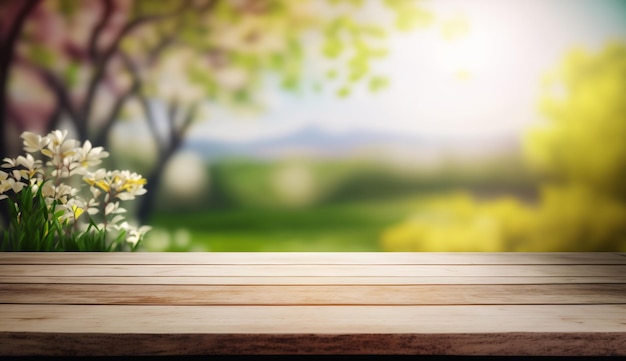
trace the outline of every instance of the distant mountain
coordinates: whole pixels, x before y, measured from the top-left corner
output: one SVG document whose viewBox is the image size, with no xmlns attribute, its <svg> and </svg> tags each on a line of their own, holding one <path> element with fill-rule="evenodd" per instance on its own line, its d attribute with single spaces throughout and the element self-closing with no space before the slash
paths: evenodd
<svg viewBox="0 0 626 361">
<path fill-rule="evenodd" d="M 344 157 L 369 151 L 380 154 L 388 151 L 428 153 L 429 155 L 444 154 L 465 154 L 490 152 L 516 149 L 519 143 L 513 136 L 497 138 L 468 139 L 461 141 L 454 139 L 447 139 L 388 132 L 379 132 L 363 129 L 347 132 L 331 132 L 316 126 L 310 125 L 288 134 L 271 138 L 242 142 L 234 142 L 191 139 L 186 143 L 185 148 L 195 152 L 208 160 L 212 160 L 235 157 L 274 159 L 296 155 L 320 157 Z"/>
</svg>

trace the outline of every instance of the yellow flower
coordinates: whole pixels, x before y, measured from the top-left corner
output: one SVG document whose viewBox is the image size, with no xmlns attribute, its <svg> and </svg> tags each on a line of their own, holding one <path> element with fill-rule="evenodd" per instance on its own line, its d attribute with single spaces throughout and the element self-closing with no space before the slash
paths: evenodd
<svg viewBox="0 0 626 361">
<path fill-rule="evenodd" d="M 74 219 L 78 219 L 84 212 L 84 209 L 79 207 L 75 205 L 72 205 L 71 208 L 73 212 L 74 218 Z"/>
</svg>

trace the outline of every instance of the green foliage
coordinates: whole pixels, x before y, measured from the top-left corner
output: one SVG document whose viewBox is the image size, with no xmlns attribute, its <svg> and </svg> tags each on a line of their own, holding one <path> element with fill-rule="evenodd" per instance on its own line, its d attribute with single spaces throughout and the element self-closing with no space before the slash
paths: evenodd
<svg viewBox="0 0 626 361">
<path fill-rule="evenodd" d="M 527 210 L 518 206 L 515 202 L 508 199 L 503 199 L 485 204 L 477 204 L 467 193 L 458 193 L 444 197 L 438 196 L 433 199 L 424 201 L 420 212 L 400 223 L 387 229 L 382 235 L 381 242 L 383 249 L 390 251 L 437 251 L 448 252 L 452 251 L 483 252 L 512 251 L 505 246 L 506 229 L 517 229 L 520 222 L 526 222 Z M 502 220 L 516 221 L 516 224 L 503 224 Z"/>
<path fill-rule="evenodd" d="M 215 161 L 208 165 L 207 177 L 210 181 L 204 207 L 210 209 L 239 208 L 284 208 L 289 209 L 317 207 L 324 204 L 354 202 L 361 200 L 378 200 L 444 192 L 457 189 L 467 189 L 480 194 L 494 194 L 512 193 L 526 197 L 533 197 L 537 180 L 531 176 L 514 156 L 503 156 L 492 160 L 486 160 L 481 165 L 461 163 L 426 169 L 395 165 L 386 160 L 352 159 L 318 159 L 302 158 L 268 161 L 237 159 Z M 164 190 L 158 193 L 160 211 L 189 209 L 187 202 L 179 202 Z M 296 185 L 288 187 L 291 181 Z"/>
<path fill-rule="evenodd" d="M 204 108 L 217 104 L 259 110 L 264 100 L 258 93 L 266 79 L 278 79 L 285 90 L 298 91 L 310 84 L 318 91 L 323 83 L 340 97 L 350 96 L 358 85 L 375 92 L 383 89 L 389 81 L 376 71 L 376 62 L 387 55 L 389 44 L 384 43 L 397 22 L 404 30 L 424 22 L 426 12 L 415 1 L 367 2 L 359 0 L 338 1 L 335 5 L 316 0 L 220 1 L 207 0 L 175 1 L 134 0 L 130 2 L 111 2 L 107 8 L 107 2 L 49 0 L 38 5 L 36 18 L 27 19 L 18 46 L 29 66 L 13 66 L 12 71 L 36 74 L 25 87 L 59 104 L 44 108 L 51 110 L 42 116 L 38 127 L 55 124 L 57 119 L 68 120 L 82 141 L 88 138 L 101 145 L 112 139 L 111 134 L 120 129 L 115 125 L 123 118 L 144 121 L 155 146 L 152 168 L 155 178 L 186 137 L 195 119 L 202 119 L 211 112 Z M 170 118 L 160 124 L 151 108 L 141 104 L 162 104 L 173 111 L 165 115 Z M 142 218 L 151 207 L 139 206 Z M 330 68 L 335 75 L 326 77 Z M 200 107 L 197 112 L 190 112 L 196 106 Z M 128 160 L 116 159 L 119 164 Z"/>
<path fill-rule="evenodd" d="M 322 49 L 324 55 L 329 58 L 336 58 L 340 56 L 344 49 L 343 45 L 339 39 L 335 37 L 329 37 L 326 41 Z"/>
<path fill-rule="evenodd" d="M 337 90 L 337 96 L 342 98 L 345 97 L 349 96 L 351 91 L 349 87 L 345 86 Z"/>
<path fill-rule="evenodd" d="M 445 196 L 438 196 L 424 202 L 418 211 L 414 212 L 412 216 L 387 229 L 381 236 L 381 246 L 385 251 L 485 252 L 553 252 L 576 251 L 626 251 L 626 205 L 609 198 L 600 198 L 584 189 L 576 189 L 546 186 L 542 189 L 540 201 L 536 204 L 526 204 L 513 197 L 501 197 L 491 201 L 481 201 L 467 193 L 458 193 Z"/>
<path fill-rule="evenodd" d="M 69 17 L 73 17 L 77 13 L 78 9 L 78 3 L 74 0 L 60 0 L 59 3 L 59 7 L 61 12 L 69 16 Z"/>
<path fill-rule="evenodd" d="M 626 191 L 623 180 L 626 174 L 626 103 L 623 98 L 626 93 L 626 45 L 610 44 L 598 54 L 591 55 L 579 50 L 569 54 L 559 69 L 549 76 L 544 83 L 546 89 L 540 104 L 549 121 L 530 130 L 526 139 L 527 160 L 546 177 L 537 201 L 531 206 L 514 199 L 502 199 L 490 202 L 481 202 L 466 194 L 436 199 L 436 204 L 429 204 L 406 221 L 388 229 L 381 238 L 384 249 L 396 251 L 626 251 Z"/>
<path fill-rule="evenodd" d="M 124 221 L 126 209 L 119 207 L 119 201 L 131 200 L 147 191 L 142 186 L 147 182 L 140 175 L 126 171 L 108 171 L 102 167 L 96 171 L 89 168 L 101 163 L 101 159 L 109 155 L 100 147 L 93 148 L 88 141 L 83 145 L 72 139 L 66 139 L 67 132 L 56 130 L 43 137 L 30 132 L 23 132 L 25 156 L 3 158 L 0 173 L 0 196 L 1 206 L 8 206 L 9 220 L 7 225 L 0 225 L 0 251 L 93 251 L 136 250 L 138 244 L 150 227 L 134 228 Z M 45 163 L 40 159 L 35 159 L 34 154 L 46 159 Z"/>
<path fill-rule="evenodd" d="M 405 31 L 411 30 L 421 26 L 427 26 L 431 24 L 433 19 L 430 13 L 418 6 L 415 1 L 401 1 L 385 1 L 381 10 L 388 10 L 392 15 L 394 25 L 380 22 L 359 20 L 359 17 L 348 14 L 339 15 L 327 22 L 323 31 L 324 39 L 321 48 L 321 53 L 335 64 L 331 70 L 326 72 L 326 79 L 338 82 L 336 93 L 337 97 L 347 97 L 352 93 L 352 89 L 358 84 L 364 82 L 370 91 L 378 91 L 384 88 L 390 80 L 383 75 L 376 73 L 374 65 L 375 61 L 388 55 L 388 49 L 384 41 L 392 30 L 394 26 L 398 29 Z M 340 77 L 337 67 L 347 74 Z M 347 3 L 339 1 L 337 5 Z"/>
<path fill-rule="evenodd" d="M 67 85 L 71 88 L 77 87 L 78 83 L 78 82 L 80 67 L 77 63 L 73 63 L 69 65 L 65 71 L 64 76 L 64 80 Z"/>
<path fill-rule="evenodd" d="M 372 92 L 375 92 L 388 86 L 389 84 L 389 79 L 385 77 L 379 76 L 370 79 L 369 83 L 369 87 Z"/>
<path fill-rule="evenodd" d="M 254 208 L 238 207 L 230 208 L 208 209 L 187 213 L 164 210 L 156 213 L 153 219 L 154 229 L 147 235 L 142 245 L 143 250 L 158 251 L 271 252 L 308 252 L 323 251 L 350 252 L 381 251 L 377 235 L 386 227 L 398 221 L 418 203 L 414 198 L 405 196 L 395 198 L 353 201 L 328 204 L 298 209 L 268 207 Z"/>
<path fill-rule="evenodd" d="M 352 159 L 314 159 L 301 158 L 278 161 L 259 161 L 239 159 L 215 161 L 208 165 L 209 193 L 201 195 L 194 208 L 174 196 L 169 196 L 165 189 L 159 193 L 159 203 L 151 222 L 154 227 L 142 244 L 145 250 L 156 251 L 369 251 L 384 251 L 378 237 L 387 228 L 402 221 L 408 213 L 424 210 L 430 196 L 457 189 L 467 189 L 480 193 L 494 192 L 527 195 L 534 189 L 536 180 L 526 173 L 518 159 L 508 156 L 500 159 L 490 160 L 479 166 L 472 164 L 447 165 L 437 169 L 421 169 L 409 170 L 406 165 L 398 166 L 384 160 Z"/>
<path fill-rule="evenodd" d="M 63 221 L 59 220 L 65 211 L 55 211 L 58 202 L 54 202 L 51 207 L 47 205 L 46 200 L 42 193 L 42 186 L 34 193 L 32 187 L 28 186 L 15 195 L 15 199 L 8 199 L 8 204 L 11 220 L 8 226 L 0 231 L 0 251 L 43 251 L 92 252 L 134 250 L 138 249 L 138 244 L 133 245 L 126 242 L 126 231 L 122 230 L 114 239 L 110 240 L 106 231 L 98 231 L 96 224 L 92 221 L 85 232 L 78 232 L 74 231 L 68 220 Z"/>
<path fill-rule="evenodd" d="M 602 194 L 612 195 L 626 202 L 626 191 L 622 181 L 626 176 L 626 105 L 623 96 L 626 92 L 626 47 L 618 44 L 610 44 L 599 55 L 591 55 L 579 50 L 569 54 L 561 67 L 547 78 L 544 84 L 544 96 L 539 105 L 548 118 L 549 122 L 532 130 L 527 138 L 527 150 L 529 158 L 539 170 L 556 181 L 579 184 Z"/>
<path fill-rule="evenodd" d="M 415 1 L 409 0 L 384 0 L 385 4 L 395 12 L 396 17 L 395 24 L 398 29 L 404 31 L 408 31 L 418 27 L 423 27 L 431 25 L 434 20 L 434 16 L 425 10 L 415 6 Z"/>
<path fill-rule="evenodd" d="M 38 44 L 33 46 L 30 50 L 31 54 L 30 55 L 33 61 L 39 66 L 45 67 L 49 67 L 53 65 L 54 59 L 54 54 L 49 48 L 42 44 Z"/>
<path fill-rule="evenodd" d="M 34 196 L 31 187 L 26 187 L 24 190 L 16 195 L 16 200 L 9 199 L 8 204 L 10 216 L 10 223 L 7 228 L 2 230 L 0 241 L 1 251 L 13 251 L 28 250 L 33 251 L 56 250 L 61 247 L 57 236 L 62 234 L 60 225 L 58 221 L 47 221 L 51 218 L 49 213 L 54 213 L 54 207 L 49 211 L 45 203 L 40 188 Z"/>
</svg>

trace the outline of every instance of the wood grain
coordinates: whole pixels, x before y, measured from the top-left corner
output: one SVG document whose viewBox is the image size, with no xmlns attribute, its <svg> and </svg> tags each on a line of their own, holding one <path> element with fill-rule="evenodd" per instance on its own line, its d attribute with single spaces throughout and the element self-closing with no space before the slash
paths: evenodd
<svg viewBox="0 0 626 361">
<path fill-rule="evenodd" d="M 502 305 L 508 304 L 623 304 L 626 297 L 626 284 L 528 285 L 318 285 L 314 287 L 295 285 L 214 285 L 210 286 L 194 285 L 127 285 L 9 284 L 0 289 L 0 303 L 11 304 L 99 304 L 108 305 L 125 304 L 148 305 L 463 305 L 486 304 Z"/>
<path fill-rule="evenodd" d="M 626 254 L 622 253 L 0 253 L 0 356 L 75 356 L 276 354 L 374 354 L 469 355 L 626 356 Z"/>
<path fill-rule="evenodd" d="M 330 276 L 311 276 L 305 277 L 283 276 L 274 277 L 266 276 L 193 276 L 187 277 L 157 276 L 153 277 L 147 276 L 130 277 L 122 276 L 0 276 L 0 284 L 89 284 L 166 285 L 411 285 L 428 284 L 435 285 L 458 284 L 521 284 L 525 285 L 544 284 L 621 284 L 626 283 L 626 276 L 611 276 L 602 277 L 576 276 L 526 276 L 522 277 L 510 276 L 471 276 L 457 277 L 435 276 L 362 277 Z"/>
<path fill-rule="evenodd" d="M 432 265 L 455 264 L 497 264 L 502 265 L 525 264 L 574 264 L 578 265 L 591 264 L 626 264 L 626 253 L 600 252 L 595 253 L 577 252 L 526 253 L 522 252 L 496 252 L 492 253 L 472 252 L 395 252 L 383 253 L 361 252 L 260 252 L 218 252 L 214 253 L 190 252 L 181 257 L 181 253 L 153 252 L 119 253 L 92 253 L 88 252 L 66 253 L 0 252 L 0 264 L 155 264 L 159 265 L 174 264 L 184 265 L 203 264 L 222 264 L 229 265 L 244 264 L 248 265 L 257 264 L 363 264 L 386 264 L 390 265 L 413 264 Z"/>
<path fill-rule="evenodd" d="M 368 306 L 279 306 L 152 306 L 130 305 L 23 305 L 5 304 L 0 311 L 0 330 L 14 332 L 101 333 L 216 333 L 249 333 L 270 334 L 281 333 L 346 334 L 389 333 L 497 333 L 520 332 L 566 333 L 587 332 L 626 332 L 625 320 L 621 316 L 626 314 L 626 305 L 526 305 L 492 305 L 392 306 L 388 305 Z"/>
<path fill-rule="evenodd" d="M 477 265 L 357 265 L 353 264 L 337 265 L 314 265 L 304 264 L 282 265 L 146 265 L 46 265 L 35 264 L 31 265 L 0 265 L 0 276 L 90 276 L 159 277 L 210 276 L 256 276 L 277 277 L 286 276 L 309 277 L 318 276 L 335 277 L 396 277 L 419 276 L 448 277 L 482 277 L 486 276 L 511 277 L 573 276 L 600 277 L 622 275 L 626 274 L 626 265 Z"/>
<path fill-rule="evenodd" d="M 434 356 L 436 360 L 441 356 L 493 356 L 532 357 L 553 356 L 566 359 L 562 356 L 622 356 L 626 341 L 622 333 L 582 333 L 560 334 L 533 332 L 471 334 L 461 333 L 431 334 L 403 333 L 399 334 L 379 333 L 353 335 L 349 334 L 211 334 L 206 333 L 180 334 L 72 333 L 65 334 L 37 332 L 27 333 L 0 333 L 0 345 L 6 345 L 3 350 L 7 356 L 23 356 L 26 348 L 31 355 L 43 355 L 55 357 L 65 357 L 69 355 L 81 357 L 131 356 L 204 356 L 208 358 L 217 355 L 242 355 L 246 357 L 253 355 L 370 355 L 382 356 L 391 355 Z"/>
</svg>

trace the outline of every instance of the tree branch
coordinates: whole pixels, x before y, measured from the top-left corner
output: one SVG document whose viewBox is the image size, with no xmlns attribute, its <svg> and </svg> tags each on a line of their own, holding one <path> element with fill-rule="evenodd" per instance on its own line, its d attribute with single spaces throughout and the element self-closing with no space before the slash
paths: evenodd
<svg viewBox="0 0 626 361">
<path fill-rule="evenodd" d="M 53 73 L 46 69 L 34 67 L 39 75 L 42 79 L 48 86 L 53 92 L 61 108 L 65 110 L 68 114 L 73 124 L 77 127 L 79 120 L 79 116 L 73 105 L 67 90 L 62 83 Z"/>
<path fill-rule="evenodd" d="M 176 130 L 176 121 L 177 115 L 179 111 L 179 103 L 177 98 L 175 98 L 169 103 L 167 115 L 168 129 L 168 135 L 169 145 L 171 149 L 175 142 Z"/>
<path fill-rule="evenodd" d="M 184 118 L 180 128 L 176 130 L 176 134 L 173 140 L 172 147 L 175 149 L 179 148 L 193 121 L 196 115 L 199 104 L 196 102 L 189 106 L 186 116 Z"/>
<path fill-rule="evenodd" d="M 58 128 L 59 123 L 61 119 L 61 117 L 63 110 L 60 104 L 57 101 L 57 103 L 54 110 L 51 114 L 47 123 L 47 131 L 48 133 Z"/>
<path fill-rule="evenodd" d="M 29 15 L 36 7 L 41 0 L 30 0 L 20 9 L 9 31 L 6 39 L 1 39 L 0 48 L 0 142 L 0 156 L 6 156 L 10 155 L 9 148 L 6 142 L 8 113 L 8 86 L 9 70 L 14 57 L 14 53 L 19 36 Z M 8 224 L 10 216 L 7 204 L 0 207 L 0 223 L 4 224 Z"/>
<path fill-rule="evenodd" d="M 165 154 L 166 146 L 160 140 L 155 116 L 146 96 L 142 91 L 143 83 L 142 79 L 141 79 L 137 68 L 128 55 L 124 52 L 120 52 L 120 56 L 129 73 L 133 78 L 133 83 L 136 90 L 134 93 L 141 105 L 147 121 L 149 129 L 157 145 L 160 155 Z"/>
<path fill-rule="evenodd" d="M 78 113 L 72 103 L 68 89 L 58 77 L 51 71 L 49 69 L 43 68 L 35 64 L 23 57 L 19 57 L 17 60 L 20 66 L 22 66 L 31 71 L 40 78 L 45 85 L 50 89 L 56 98 L 59 107 L 68 114 L 72 123 L 77 126 L 79 119 Z"/>
<path fill-rule="evenodd" d="M 162 52 L 169 46 L 175 43 L 176 33 L 178 31 L 175 31 L 168 36 L 163 38 L 162 38 L 155 48 L 149 53 L 147 57 L 147 62 L 146 60 L 148 66 L 154 65 L 154 64 Z M 178 30 L 181 27 L 177 27 Z"/>
<path fill-rule="evenodd" d="M 3 131 L 0 137 L 0 154 L 4 155 L 8 154 L 7 146 L 4 137 L 6 133 L 8 93 L 8 86 L 9 70 L 13 61 L 14 53 L 19 36 L 28 17 L 35 8 L 39 4 L 40 0 L 30 0 L 25 3 L 18 12 L 13 23 L 8 32 L 6 39 L 2 39 L 2 43 L 0 43 L 0 125 Z"/>
<path fill-rule="evenodd" d="M 98 62 L 95 72 L 90 81 L 84 105 L 81 112 L 83 123 L 80 128 L 86 128 L 86 124 L 89 119 L 97 88 L 103 76 L 110 61 L 115 54 L 119 52 L 119 47 L 124 37 L 137 27 L 145 23 L 153 22 L 174 17 L 185 11 L 189 4 L 189 0 L 183 2 L 177 10 L 169 13 L 163 14 L 151 15 L 138 18 L 126 24 L 114 40 L 108 49 L 104 53 Z"/>
<path fill-rule="evenodd" d="M 105 123 L 98 132 L 98 133 L 94 140 L 94 146 L 104 146 L 106 149 L 107 141 L 107 137 L 110 131 L 117 120 L 122 109 L 126 102 L 136 95 L 140 87 L 140 83 L 138 77 L 134 77 L 133 82 L 127 91 L 119 97 L 116 100 L 110 112 L 106 118 Z"/>
<path fill-rule="evenodd" d="M 98 43 L 102 32 L 108 23 L 112 15 L 114 6 L 112 0 L 102 0 L 101 2 L 103 6 L 103 11 L 99 21 L 94 28 L 93 28 L 89 38 L 88 43 L 89 54 L 92 60 L 96 60 L 99 56 Z"/>
</svg>

